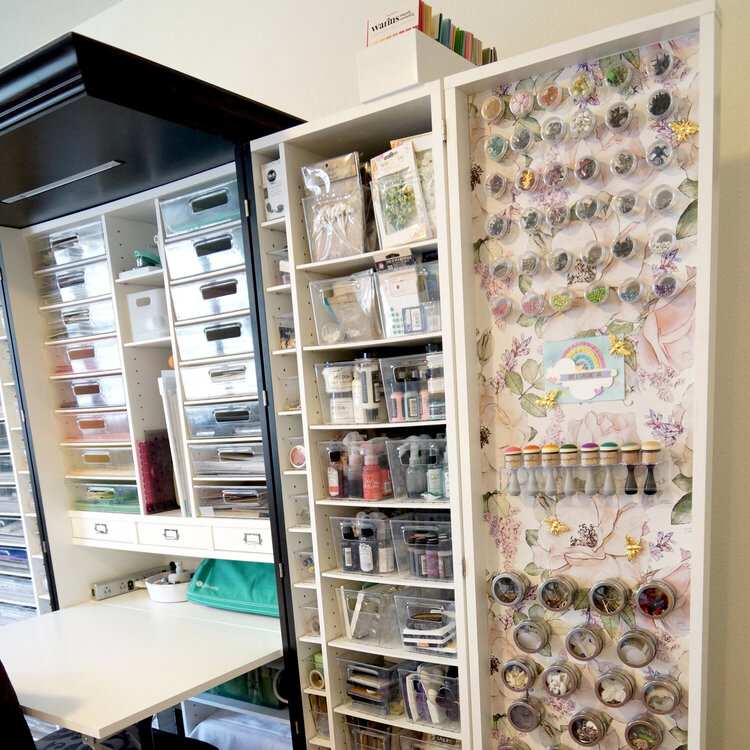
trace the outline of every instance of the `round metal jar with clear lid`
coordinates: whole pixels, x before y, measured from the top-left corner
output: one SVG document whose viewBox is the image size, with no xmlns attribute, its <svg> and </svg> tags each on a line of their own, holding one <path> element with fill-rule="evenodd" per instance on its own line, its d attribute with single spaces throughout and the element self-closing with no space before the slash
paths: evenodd
<svg viewBox="0 0 750 750">
<path fill-rule="evenodd" d="M 603 645 L 603 640 L 601 635 L 598 630 L 587 626 L 577 626 L 570 630 L 565 639 L 565 646 L 569 654 L 580 661 L 589 661 L 595 658 L 601 652 Z"/>
<path fill-rule="evenodd" d="M 577 588 L 575 582 L 570 578 L 566 576 L 553 576 L 541 583 L 538 589 L 537 597 L 541 605 L 547 609 L 554 612 L 563 612 L 568 610 L 573 604 Z"/>
<path fill-rule="evenodd" d="M 570 695 L 578 689 L 580 682 L 580 672 L 575 665 L 564 662 L 560 662 L 550 665 L 542 674 L 541 679 L 543 688 L 551 695 L 557 697 L 564 697 Z"/>
<path fill-rule="evenodd" d="M 498 120 L 501 118 L 505 111 L 505 104 L 504 100 L 497 96 L 493 95 L 486 98 L 483 102 L 481 108 L 481 117 L 489 124 Z"/>
<path fill-rule="evenodd" d="M 502 320 L 506 318 L 510 313 L 513 307 L 513 302 L 511 298 L 505 295 L 495 295 L 490 301 L 490 309 L 492 313 L 497 319 Z"/>
<path fill-rule="evenodd" d="M 665 169 L 672 161 L 674 153 L 673 149 L 669 142 L 663 139 L 657 139 L 648 146 L 646 150 L 645 157 L 646 162 L 653 168 L 658 170 Z"/>
<path fill-rule="evenodd" d="M 642 714 L 637 717 L 628 723 L 625 729 L 625 740 L 628 746 L 634 750 L 654 750 L 662 745 L 664 734 L 663 726 L 659 720 L 647 714 Z"/>
<path fill-rule="evenodd" d="M 629 589 L 619 580 L 610 578 L 596 583 L 592 586 L 589 592 L 589 601 L 593 609 L 601 615 L 609 616 L 618 614 L 623 611 L 628 602 L 630 593 Z"/>
<path fill-rule="evenodd" d="M 655 639 L 652 634 L 646 631 L 637 629 L 633 629 L 621 636 L 617 644 L 617 652 L 621 661 L 628 666 L 635 668 L 641 668 L 646 666 L 654 660 L 657 650 L 657 644 Z"/>
<path fill-rule="evenodd" d="M 607 671 L 600 675 L 595 684 L 595 692 L 600 702 L 609 707 L 620 707 L 626 704 L 633 698 L 636 688 L 636 683 L 632 676 L 625 671 L 615 668 Z"/>
<path fill-rule="evenodd" d="M 535 618 L 529 618 L 518 623 L 513 630 L 513 640 L 517 648 L 523 652 L 532 654 L 537 653 L 544 649 L 549 642 L 550 634 L 550 628 L 546 621 Z"/>
<path fill-rule="evenodd" d="M 493 580 L 491 586 L 491 592 L 493 597 L 497 602 L 506 606 L 513 606 L 519 604 L 523 599 L 527 590 L 529 581 L 525 574 L 511 571 L 499 573 Z"/>
<path fill-rule="evenodd" d="M 604 714 L 598 711 L 591 709 L 584 709 L 577 712 L 570 721 L 568 726 L 568 730 L 571 737 L 578 745 L 589 747 L 599 744 L 603 739 L 607 732 L 611 720 Z"/>
<path fill-rule="evenodd" d="M 500 256 L 492 261 L 489 266 L 490 274 L 495 278 L 499 280 L 506 280 L 512 275 L 515 265 L 510 259 L 504 256 Z"/>
<path fill-rule="evenodd" d="M 534 144 L 534 136 L 531 130 L 522 124 L 518 123 L 515 127 L 510 140 L 510 148 L 517 153 L 526 153 L 531 150 Z"/>
<path fill-rule="evenodd" d="M 537 675 L 536 665 L 529 659 L 522 657 L 509 660 L 504 663 L 501 668 L 500 673 L 503 684 L 510 690 L 516 692 L 526 692 L 531 689 L 536 679 Z"/>
<path fill-rule="evenodd" d="M 507 188 L 507 180 L 504 176 L 497 172 L 489 172 L 485 178 L 484 183 L 484 187 L 485 193 L 488 197 L 496 199 L 500 198 L 505 192 Z"/>
<path fill-rule="evenodd" d="M 677 709 L 682 699 L 682 690 L 679 684 L 674 678 L 664 675 L 657 675 L 645 681 L 641 689 L 640 697 L 645 706 L 653 713 L 661 715 L 669 715 Z"/>
<path fill-rule="evenodd" d="M 675 595 L 673 590 L 669 585 L 662 581 L 651 581 L 640 586 L 637 591 L 635 598 L 637 609 L 646 616 L 652 619 L 660 619 L 667 616 L 673 609 L 675 604 Z"/>
<path fill-rule="evenodd" d="M 508 708 L 507 715 L 508 720 L 512 727 L 518 731 L 529 733 L 541 725 L 544 715 L 544 708 L 542 702 L 537 698 L 533 696 L 526 696 L 511 703 Z"/>
<path fill-rule="evenodd" d="M 539 231 L 544 221 L 544 216 L 536 207 L 527 207 L 521 214 L 519 218 L 519 225 L 523 231 L 529 234 L 533 234 Z"/>
</svg>

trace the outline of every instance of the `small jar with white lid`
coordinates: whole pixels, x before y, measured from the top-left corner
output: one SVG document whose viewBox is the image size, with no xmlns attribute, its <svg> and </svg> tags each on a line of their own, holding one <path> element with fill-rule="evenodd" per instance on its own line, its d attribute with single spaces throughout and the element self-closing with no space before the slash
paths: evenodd
<svg viewBox="0 0 750 750">
<path fill-rule="evenodd" d="M 664 728 L 660 721 L 655 717 L 645 713 L 638 716 L 627 724 L 625 730 L 625 740 L 628 746 L 634 750 L 655 750 L 662 745 L 664 736 Z"/>
<path fill-rule="evenodd" d="M 507 718 L 512 727 L 518 731 L 527 733 L 532 731 L 540 726 L 544 717 L 544 708 L 542 702 L 537 698 L 533 696 L 525 696 L 511 703 L 507 711 Z"/>
<path fill-rule="evenodd" d="M 677 191 L 672 187 L 668 185 L 658 185 L 652 191 L 649 197 L 649 204 L 652 210 L 662 214 L 669 214 L 675 212 L 678 204 L 678 198 Z"/>
<path fill-rule="evenodd" d="M 656 675 L 645 681 L 640 693 L 641 700 L 650 712 L 660 715 L 669 715 L 676 711 L 682 699 L 682 690 L 678 682 L 672 677 L 665 675 Z"/>
<path fill-rule="evenodd" d="M 566 662 L 558 662 L 545 669 L 541 676 L 542 685 L 547 693 L 555 697 L 565 697 L 570 695 L 578 689 L 580 682 L 580 670 L 573 664 Z"/>
<path fill-rule="evenodd" d="M 570 210 L 567 205 L 560 203 L 555 203 L 547 209 L 545 217 L 548 225 L 554 229 L 559 229 L 570 223 Z"/>
<path fill-rule="evenodd" d="M 646 631 L 638 629 L 632 629 L 621 636 L 617 644 L 617 652 L 618 656 L 623 663 L 633 668 L 643 668 L 652 662 L 656 655 L 657 651 L 657 644 L 653 635 Z"/>
<path fill-rule="evenodd" d="M 501 119 L 505 111 L 505 103 L 503 99 L 495 95 L 491 95 L 483 101 L 480 112 L 483 119 L 489 124 L 496 122 Z"/>
<path fill-rule="evenodd" d="M 657 139 L 650 144 L 646 149 L 645 155 L 645 159 L 648 165 L 655 169 L 660 170 L 664 169 L 670 165 L 673 159 L 674 151 L 670 143 L 663 139 Z"/>
<path fill-rule="evenodd" d="M 540 604 L 546 609 L 553 612 L 561 613 L 567 611 L 573 604 L 577 589 L 575 582 L 570 578 L 566 576 L 553 576 L 548 578 L 540 584 L 537 593 L 537 597 Z"/>
<path fill-rule="evenodd" d="M 602 742 L 608 730 L 611 720 L 604 713 L 591 709 L 584 709 L 577 712 L 570 721 L 568 726 L 568 730 L 571 737 L 578 745 L 588 747 L 597 745 Z"/>
<path fill-rule="evenodd" d="M 507 186 L 507 180 L 504 176 L 497 172 L 489 172 L 484 179 L 484 190 L 486 195 L 491 198 L 498 199 L 506 192 Z"/>
<path fill-rule="evenodd" d="M 490 275 L 499 280 L 507 280 L 512 276 L 515 266 L 511 260 L 504 256 L 500 256 L 492 260 L 489 266 Z"/>
<path fill-rule="evenodd" d="M 563 248 L 557 248 L 547 255 L 547 263 L 549 270 L 555 273 L 564 274 L 568 272 L 574 261 L 574 257 L 572 252 Z"/>
<path fill-rule="evenodd" d="M 595 583 L 591 588 L 589 592 L 589 601 L 592 608 L 599 614 L 605 616 L 610 616 L 617 615 L 624 610 L 628 603 L 630 596 L 630 590 L 620 581 L 613 578 L 609 578 Z"/>
<path fill-rule="evenodd" d="M 522 602 L 528 588 L 529 580 L 524 573 L 511 571 L 499 573 L 493 580 L 491 586 L 491 592 L 494 599 L 499 603 L 505 606 L 516 606 Z"/>
<path fill-rule="evenodd" d="M 510 690 L 514 692 L 524 692 L 530 691 L 538 675 L 535 663 L 531 660 L 525 657 L 519 657 L 507 661 L 503 664 L 500 670 L 500 674 L 503 684 Z"/>
<path fill-rule="evenodd" d="M 563 142 L 567 134 L 567 125 L 560 117 L 554 116 L 546 119 L 540 129 L 540 134 L 543 141 L 551 145 L 557 145 Z"/>
<path fill-rule="evenodd" d="M 532 654 L 540 652 L 548 645 L 550 636 L 550 627 L 546 621 L 538 618 L 529 618 L 518 623 L 513 630 L 513 640 L 517 648 L 526 653 Z"/>
<path fill-rule="evenodd" d="M 565 639 L 565 643 L 566 649 L 571 656 L 580 661 L 589 661 L 597 657 L 603 648 L 603 640 L 599 631 L 593 627 L 585 626 L 578 626 L 571 629 L 568 633 Z"/>
<path fill-rule="evenodd" d="M 595 683 L 595 692 L 600 702 L 609 707 L 616 708 L 623 706 L 633 698 L 636 688 L 636 683 L 632 676 L 623 670 L 614 668 L 607 671 L 598 677 Z"/>
</svg>

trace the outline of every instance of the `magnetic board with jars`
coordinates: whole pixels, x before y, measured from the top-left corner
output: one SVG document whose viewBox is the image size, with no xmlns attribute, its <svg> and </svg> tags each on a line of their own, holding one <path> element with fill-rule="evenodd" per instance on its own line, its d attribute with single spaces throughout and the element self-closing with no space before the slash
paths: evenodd
<svg viewBox="0 0 750 750">
<path fill-rule="evenodd" d="M 691 555 L 692 461 L 697 244 L 699 39 L 697 33 L 578 63 L 469 96 L 469 133 L 483 487 L 488 569 L 493 748 L 510 750 L 581 746 L 673 750 L 687 743 Z"/>
</svg>

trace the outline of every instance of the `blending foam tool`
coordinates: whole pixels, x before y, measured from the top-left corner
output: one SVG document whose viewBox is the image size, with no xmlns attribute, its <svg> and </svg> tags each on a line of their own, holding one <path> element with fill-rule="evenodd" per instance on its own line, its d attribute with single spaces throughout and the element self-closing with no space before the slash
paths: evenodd
<svg viewBox="0 0 750 750">
<path fill-rule="evenodd" d="M 568 496 L 575 495 L 577 491 L 575 480 L 575 474 L 574 467 L 578 465 L 579 455 L 578 447 L 573 444 L 564 444 L 559 448 L 562 467 L 567 468 L 564 479 L 563 494 Z"/>
<path fill-rule="evenodd" d="M 523 465 L 523 454 L 521 449 L 516 446 L 510 446 L 505 449 L 505 467 L 509 472 L 509 478 L 507 491 L 510 496 L 517 496 L 521 494 L 521 490 L 517 474 L 517 470 Z"/>
<path fill-rule="evenodd" d="M 559 447 L 553 444 L 549 444 L 542 447 L 541 452 L 542 466 L 546 468 L 545 487 L 545 493 L 549 496 L 554 496 L 557 492 L 557 468 L 560 464 L 560 456 Z"/>
<path fill-rule="evenodd" d="M 536 445 L 526 445 L 523 450 L 524 467 L 526 468 L 527 472 L 526 488 L 527 492 L 530 496 L 538 495 L 539 489 L 536 470 L 541 466 L 541 448 Z"/>
<path fill-rule="evenodd" d="M 623 463 L 627 466 L 627 476 L 624 491 L 626 495 L 633 495 L 638 493 L 638 488 L 635 473 L 635 466 L 639 463 L 640 451 L 640 447 L 639 443 L 629 442 L 622 445 L 620 449 Z"/>
<path fill-rule="evenodd" d="M 616 486 L 612 467 L 618 463 L 618 447 L 617 443 L 611 442 L 606 442 L 601 444 L 599 448 L 600 460 L 605 469 L 604 482 L 600 493 L 606 496 L 613 496 L 616 492 Z"/>
<path fill-rule="evenodd" d="M 659 462 L 661 449 L 660 443 L 656 441 L 647 441 L 641 446 L 642 462 L 647 466 L 647 474 L 643 489 L 644 494 L 649 495 L 653 495 L 657 493 L 657 487 L 654 472 L 654 466 Z"/>
<path fill-rule="evenodd" d="M 596 481 L 595 468 L 599 463 L 599 445 L 593 442 L 583 443 L 580 450 L 581 462 L 582 466 L 586 467 L 586 475 L 584 492 L 588 495 L 593 495 L 597 493 L 598 489 Z"/>
</svg>

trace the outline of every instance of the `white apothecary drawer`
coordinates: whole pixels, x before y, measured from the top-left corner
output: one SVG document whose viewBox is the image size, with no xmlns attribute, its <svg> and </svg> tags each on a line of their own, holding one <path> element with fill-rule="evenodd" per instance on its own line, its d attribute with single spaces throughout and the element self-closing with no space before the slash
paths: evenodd
<svg viewBox="0 0 750 750">
<path fill-rule="evenodd" d="M 241 227 L 237 225 L 228 227 L 198 236 L 174 241 L 165 244 L 165 253 L 170 275 L 172 281 L 186 279 L 192 276 L 242 265 L 245 261 Z"/>
<path fill-rule="evenodd" d="M 215 550 L 226 551 L 249 552 L 273 555 L 273 546 L 270 525 L 270 521 L 251 521 L 239 522 L 230 526 L 213 526 L 213 542 Z"/>
<path fill-rule="evenodd" d="M 233 179 L 201 188 L 191 193 L 160 201 L 160 209 L 166 238 L 195 231 L 222 223 L 236 221 L 240 218 L 240 205 L 237 181 Z"/>
<path fill-rule="evenodd" d="M 136 529 L 136 522 L 123 519 L 113 519 L 107 518 L 103 520 L 88 518 L 72 517 L 71 521 L 73 536 L 78 538 L 130 543 L 135 544 L 137 540 Z"/>
<path fill-rule="evenodd" d="M 210 528 L 185 524 L 163 523 L 153 523 L 137 522 L 138 540 L 140 544 L 154 546 L 172 546 L 179 548 L 210 549 L 211 545 L 211 535 Z"/>
</svg>

